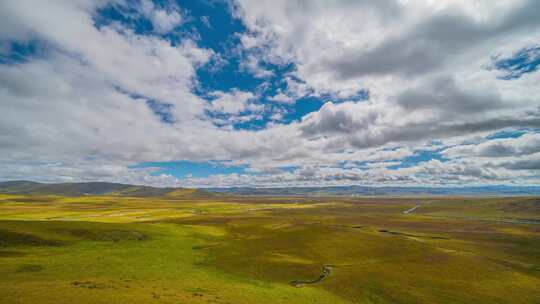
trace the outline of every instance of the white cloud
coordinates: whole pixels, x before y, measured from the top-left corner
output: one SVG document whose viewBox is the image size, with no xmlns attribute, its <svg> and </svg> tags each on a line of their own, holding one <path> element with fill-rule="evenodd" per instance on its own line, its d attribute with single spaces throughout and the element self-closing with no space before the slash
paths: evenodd
<svg viewBox="0 0 540 304">
<path fill-rule="evenodd" d="M 203 24 L 208 28 L 211 28 L 212 27 L 210 21 L 209 17 L 207 16 L 201 16 L 200 19 Z"/>
<path fill-rule="evenodd" d="M 164 34 L 169 32 L 182 23 L 182 18 L 180 13 L 176 7 L 172 7 L 168 9 L 162 9 L 155 6 L 151 0 L 141 0 L 141 10 L 145 16 L 151 20 L 154 30 L 158 33 Z"/>
<path fill-rule="evenodd" d="M 98 28 L 94 24 L 94 13 L 109 2 L 85 0 L 40 2 L 20 0 L 0 3 L 0 40 L 41 43 L 46 53 L 21 63 L 0 66 L 0 179 L 79 180 L 105 180 L 160 185 L 246 185 L 423 184 L 538 183 L 539 135 L 533 132 L 514 139 L 485 139 L 488 134 L 507 128 L 540 128 L 540 72 L 529 73 L 510 81 L 499 79 L 499 72 L 490 69 L 492 55 L 508 56 L 540 39 L 535 1 L 397 1 L 240 1 L 237 14 L 251 30 L 242 35 L 239 56 L 243 59 L 242 68 L 267 81 L 275 74 L 264 68 L 264 63 L 282 64 L 293 63 L 296 68 L 282 79 L 288 87 L 270 98 L 277 109 L 304 96 L 324 96 L 329 100 L 321 109 L 287 125 L 279 124 L 286 112 L 262 105 L 258 93 L 236 89 L 208 92 L 212 100 L 208 101 L 193 93 L 198 84 L 197 69 L 212 61 L 223 61 L 221 55 L 197 45 L 196 41 L 185 38 L 177 45 L 157 35 L 140 35 L 129 28 L 115 23 Z M 172 160 L 230 160 L 232 164 L 246 164 L 251 169 L 245 174 L 218 175 L 203 179 L 180 180 L 168 175 L 152 175 L 153 170 L 128 168 L 139 162 Z M 172 31 L 184 22 L 179 7 L 160 7 L 143 0 L 140 10 L 159 34 Z M 389 169 L 417 151 L 437 149 L 450 160 L 444 162 L 432 160 L 393 170 Z M 235 130 L 231 124 L 261 119 L 263 113 L 272 115 L 266 128 L 259 131 Z M 145 104 L 148 100 L 169 104 L 173 122 L 165 123 Z M 369 90 L 370 100 L 354 102 L 350 99 L 362 89 Z M 217 118 L 208 118 L 206 110 L 216 114 Z M 2 53 L 11 51 L 2 45 Z"/>
<path fill-rule="evenodd" d="M 255 98 L 254 94 L 250 92 L 246 92 L 235 89 L 228 93 L 219 91 L 213 92 L 211 94 L 214 98 L 211 103 L 211 110 L 219 112 L 229 114 L 238 114 L 247 110 L 252 111 L 257 111 L 261 109 L 261 107 L 250 102 Z"/>
<path fill-rule="evenodd" d="M 259 60 L 254 54 L 248 54 L 250 55 L 246 55 L 246 57 L 241 63 L 241 68 L 251 73 L 257 78 L 264 78 L 269 77 L 274 75 L 273 72 L 272 72 L 261 67 Z"/>
<path fill-rule="evenodd" d="M 462 157 L 471 157 L 469 156 L 495 158 L 513 156 L 517 157 L 520 156 L 525 156 L 539 152 L 540 152 L 540 133 L 528 133 L 516 138 L 504 138 L 488 140 L 481 143 L 475 144 L 463 145 L 452 147 L 444 151 L 444 155 L 451 158 Z"/>
<path fill-rule="evenodd" d="M 263 52 L 261 59 L 275 63 L 294 62 L 298 68 L 296 75 L 319 92 L 357 91 L 367 87 L 376 94 L 392 95 L 392 84 L 399 82 L 409 83 L 417 77 L 445 69 L 458 69 L 477 62 L 480 56 L 487 58 L 515 43 L 538 37 L 531 29 L 538 28 L 539 24 L 530 12 L 537 9 L 537 2 L 524 0 L 495 5 L 489 1 L 476 1 L 472 4 L 462 1 L 419 1 L 409 2 L 391 1 L 311 1 L 307 3 L 299 1 L 238 1 L 239 9 L 237 13 L 251 30 L 241 38 L 245 49 L 256 49 Z"/>
<path fill-rule="evenodd" d="M 294 103 L 294 99 L 280 91 L 277 94 L 271 97 L 270 96 L 270 100 L 275 101 L 281 103 L 289 104 Z"/>
</svg>

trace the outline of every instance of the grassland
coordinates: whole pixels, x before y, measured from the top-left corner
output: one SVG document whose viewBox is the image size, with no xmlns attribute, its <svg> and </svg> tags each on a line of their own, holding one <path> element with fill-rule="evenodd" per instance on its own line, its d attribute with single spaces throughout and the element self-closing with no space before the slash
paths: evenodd
<svg viewBox="0 0 540 304">
<path fill-rule="evenodd" d="M 72 197 L 16 195 L 0 195 L 0 303 L 310 303 L 540 303 L 540 198 L 319 198 L 163 197 L 88 196 Z M 328 275 L 319 281 L 323 267 L 330 269 Z M 295 286 L 291 281 L 314 282 Z M 418 205 L 412 213 L 402 213 Z"/>
</svg>

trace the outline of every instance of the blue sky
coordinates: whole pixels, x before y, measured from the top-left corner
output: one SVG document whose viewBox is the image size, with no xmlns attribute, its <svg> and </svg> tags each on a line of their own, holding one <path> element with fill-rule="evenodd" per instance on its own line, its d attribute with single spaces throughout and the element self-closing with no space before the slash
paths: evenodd
<svg viewBox="0 0 540 304">
<path fill-rule="evenodd" d="M 210 92 L 220 91 L 227 92 L 234 90 L 256 92 L 258 104 L 267 107 L 257 119 L 233 123 L 234 129 L 261 130 L 272 120 L 271 115 L 278 111 L 283 115 L 281 122 L 286 123 L 299 120 L 308 113 L 319 110 L 325 101 L 332 100 L 332 96 L 306 96 L 296 99 L 294 103 L 286 104 L 272 102 L 271 97 L 276 95 L 280 91 L 287 91 L 287 83 L 284 77 L 296 69 L 294 63 L 281 64 L 261 63 L 261 68 L 272 74 L 267 77 L 262 78 L 242 67 L 245 54 L 239 49 L 235 49 L 240 43 L 240 37 L 249 31 L 240 19 L 234 17 L 230 4 L 226 1 L 154 1 L 155 6 L 177 10 L 182 14 L 184 21 L 169 32 L 158 35 L 175 45 L 187 37 L 194 38 L 199 47 L 212 50 L 219 56 L 217 60 L 202 67 L 197 70 L 198 85 L 193 89 L 199 96 L 211 100 L 213 96 L 208 96 Z M 153 26 L 151 21 L 137 13 L 137 7 L 114 4 L 110 4 L 100 9 L 94 17 L 97 27 L 119 23 L 139 34 L 155 35 Z M 172 122 L 167 103 L 151 100 L 148 104 L 164 122 Z M 368 94 L 366 90 L 359 90 L 357 95 L 351 98 L 357 100 L 367 99 Z M 231 116 L 226 114 L 209 112 L 208 115 L 225 118 Z"/>
<path fill-rule="evenodd" d="M 146 162 L 133 166 L 133 168 L 158 168 L 158 170 L 152 173 L 155 175 L 168 174 L 180 178 L 193 177 L 202 178 L 217 174 L 230 174 L 234 173 L 239 174 L 244 173 L 246 166 L 230 166 L 217 162 L 205 162 L 201 163 L 186 161 L 173 161 L 171 162 Z"/>
<path fill-rule="evenodd" d="M 53 3 L 11 2 L 0 3 L 0 111 L 5 114 L 0 118 L 1 180 L 74 181 L 101 180 L 151 185 L 200 187 L 213 186 L 377 185 L 431 185 L 538 184 L 540 156 L 540 92 L 538 67 L 540 63 L 540 21 L 529 13 L 540 8 L 535 0 L 520 0 L 510 3 L 436 1 L 419 0 L 414 6 L 400 1 L 372 2 L 337 1 L 157 0 L 109 0 L 98 2 L 88 0 L 58 1 Z"/>
<path fill-rule="evenodd" d="M 318 111 L 325 101 L 332 100 L 330 95 L 316 96 L 305 96 L 290 104 L 280 104 L 272 102 L 270 98 L 277 94 L 278 90 L 287 91 L 287 84 L 284 80 L 286 74 L 295 70 L 295 64 L 278 65 L 272 64 L 266 64 L 262 67 L 273 74 L 269 77 L 260 78 L 241 67 L 242 61 L 242 54 L 238 54 L 239 50 L 232 50 L 240 41 L 240 35 L 249 31 L 239 19 L 233 17 L 229 4 L 225 1 L 154 1 L 155 5 L 165 7 L 176 5 L 186 18 L 185 22 L 175 28 L 174 32 L 159 35 L 175 44 L 180 42 L 186 36 L 195 36 L 199 47 L 210 49 L 219 54 L 226 63 L 215 63 L 221 66 L 216 69 L 213 63 L 197 70 L 198 86 L 194 89 L 198 95 L 204 98 L 213 98 L 207 96 L 209 92 L 219 91 L 228 92 L 232 90 L 253 91 L 257 92 L 258 102 L 271 110 L 266 110 L 256 119 L 232 124 L 235 129 L 257 130 L 264 129 L 266 125 L 272 121 L 272 115 L 275 110 L 282 111 L 281 123 L 288 123 L 299 120 L 308 113 Z M 188 176 L 199 177 L 206 177 L 217 174 L 242 174 L 247 166 L 231 166 L 223 165 L 218 162 L 196 162 L 184 160 L 165 162 L 143 162 L 133 166 L 133 168 L 160 168 L 153 175 L 167 174 L 180 178 L 184 178 Z M 137 14 L 136 9 L 117 5 L 108 5 L 99 10 L 95 18 L 97 26 L 109 25 L 118 22 L 140 34 L 153 34 L 153 26 L 149 20 Z M 164 123 L 173 123 L 174 119 L 170 113 L 171 104 L 148 99 L 147 104 Z M 350 99 L 362 101 L 368 98 L 368 90 L 361 90 Z M 207 113 L 211 116 L 220 114 L 212 113 Z M 126 17 L 128 13 L 136 16 Z"/>
</svg>

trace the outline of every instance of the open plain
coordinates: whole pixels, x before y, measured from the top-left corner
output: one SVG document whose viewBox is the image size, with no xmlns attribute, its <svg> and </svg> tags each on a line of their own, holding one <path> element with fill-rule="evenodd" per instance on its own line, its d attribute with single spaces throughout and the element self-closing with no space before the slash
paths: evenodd
<svg viewBox="0 0 540 304">
<path fill-rule="evenodd" d="M 206 196 L 187 192 L 172 196 L 148 197 L 98 196 L 0 195 L 0 303 L 540 303 L 540 199 L 528 197 L 496 198 L 431 197 L 427 198 L 262 197 Z"/>
</svg>

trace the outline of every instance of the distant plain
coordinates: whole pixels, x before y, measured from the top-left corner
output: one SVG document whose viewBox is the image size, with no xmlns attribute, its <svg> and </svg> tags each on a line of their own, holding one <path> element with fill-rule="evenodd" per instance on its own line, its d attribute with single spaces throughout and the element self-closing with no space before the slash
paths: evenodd
<svg viewBox="0 0 540 304">
<path fill-rule="evenodd" d="M 540 303 L 540 199 L 533 197 L 486 198 L 446 197 L 395 198 L 387 197 L 249 197 L 198 193 L 187 191 L 151 197 L 120 195 L 97 195 L 73 196 L 0 194 L 0 303 L 525 303 Z M 318 281 L 324 266 L 329 269 L 328 274 Z"/>
</svg>

